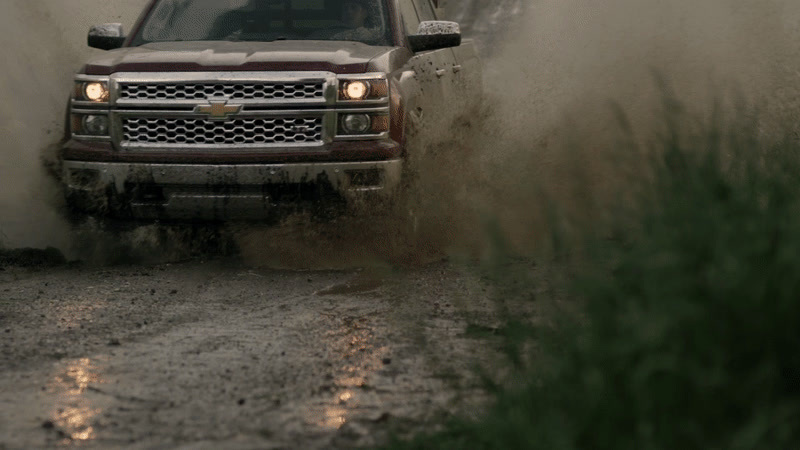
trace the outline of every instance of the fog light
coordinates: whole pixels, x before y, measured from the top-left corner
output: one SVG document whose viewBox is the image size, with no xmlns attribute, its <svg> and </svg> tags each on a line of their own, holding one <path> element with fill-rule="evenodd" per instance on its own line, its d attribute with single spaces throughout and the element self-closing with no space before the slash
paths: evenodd
<svg viewBox="0 0 800 450">
<path fill-rule="evenodd" d="M 85 133 L 96 136 L 108 136 L 109 124 L 108 117 L 103 115 L 86 115 L 82 120 L 82 128 Z"/>
<path fill-rule="evenodd" d="M 371 126 L 371 118 L 366 114 L 346 114 L 342 120 L 342 129 L 345 134 L 362 134 L 368 131 Z"/>
</svg>

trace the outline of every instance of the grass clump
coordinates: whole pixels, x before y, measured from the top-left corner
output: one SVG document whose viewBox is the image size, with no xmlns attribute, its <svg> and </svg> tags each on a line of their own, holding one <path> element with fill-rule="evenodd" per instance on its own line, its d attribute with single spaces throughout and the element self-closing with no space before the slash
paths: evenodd
<svg viewBox="0 0 800 450">
<path fill-rule="evenodd" d="M 754 127 L 733 126 L 725 134 L 717 124 L 691 134 L 671 120 L 650 167 L 634 224 L 626 224 L 624 238 L 603 242 L 599 268 L 573 281 L 581 313 L 555 317 L 556 325 L 516 339 L 536 339 L 538 352 L 532 365 L 522 370 L 514 388 L 499 389 L 494 407 L 481 421 L 454 420 L 439 433 L 392 444 L 393 448 L 614 449 L 757 449 L 800 448 L 800 144 L 790 138 L 768 144 Z"/>
</svg>

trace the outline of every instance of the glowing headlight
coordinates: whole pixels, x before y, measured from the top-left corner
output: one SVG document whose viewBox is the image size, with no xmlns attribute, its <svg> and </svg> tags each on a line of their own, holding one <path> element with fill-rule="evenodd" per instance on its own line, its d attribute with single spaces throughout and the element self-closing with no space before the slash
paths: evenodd
<svg viewBox="0 0 800 450">
<path fill-rule="evenodd" d="M 370 86 L 368 82 L 364 81 L 350 81 L 345 84 L 344 89 L 344 93 L 346 98 L 352 100 L 361 100 L 365 99 L 368 95 L 370 91 Z"/>
<path fill-rule="evenodd" d="M 83 94 L 86 99 L 90 101 L 97 102 L 103 102 L 108 101 L 109 95 L 109 91 L 106 83 L 98 82 L 88 82 L 83 85 Z"/>
<path fill-rule="evenodd" d="M 342 101 L 354 101 L 373 100 L 386 99 L 389 95 L 389 87 L 388 80 L 384 78 L 370 78 L 371 79 L 340 80 L 338 99 Z"/>
</svg>

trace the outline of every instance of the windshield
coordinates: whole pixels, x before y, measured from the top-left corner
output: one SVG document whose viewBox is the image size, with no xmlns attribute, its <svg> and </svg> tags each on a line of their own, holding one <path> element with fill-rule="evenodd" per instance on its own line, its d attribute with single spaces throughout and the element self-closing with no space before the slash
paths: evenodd
<svg viewBox="0 0 800 450">
<path fill-rule="evenodd" d="M 386 0 L 159 0 L 132 41 L 132 45 L 136 46 L 152 42 L 224 40 L 232 41 L 320 40 L 356 41 L 371 45 L 391 45 Z"/>
</svg>

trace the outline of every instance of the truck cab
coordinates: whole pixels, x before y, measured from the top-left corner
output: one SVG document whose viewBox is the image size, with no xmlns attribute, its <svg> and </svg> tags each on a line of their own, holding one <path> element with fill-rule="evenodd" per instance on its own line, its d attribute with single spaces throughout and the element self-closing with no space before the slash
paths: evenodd
<svg viewBox="0 0 800 450">
<path fill-rule="evenodd" d="M 475 107 L 480 97 L 480 67 L 473 44 L 461 37 L 458 24 L 440 20 L 433 0 L 152 0 L 128 36 L 119 24 L 104 24 L 90 29 L 88 45 L 107 51 L 89 60 L 76 76 L 68 113 L 69 137 L 59 152 L 69 209 L 83 214 L 138 220 L 261 220 L 302 208 L 319 209 L 389 199 L 397 193 L 412 153 L 424 151 L 413 145 L 411 135 L 442 131 L 463 112 Z"/>
</svg>

